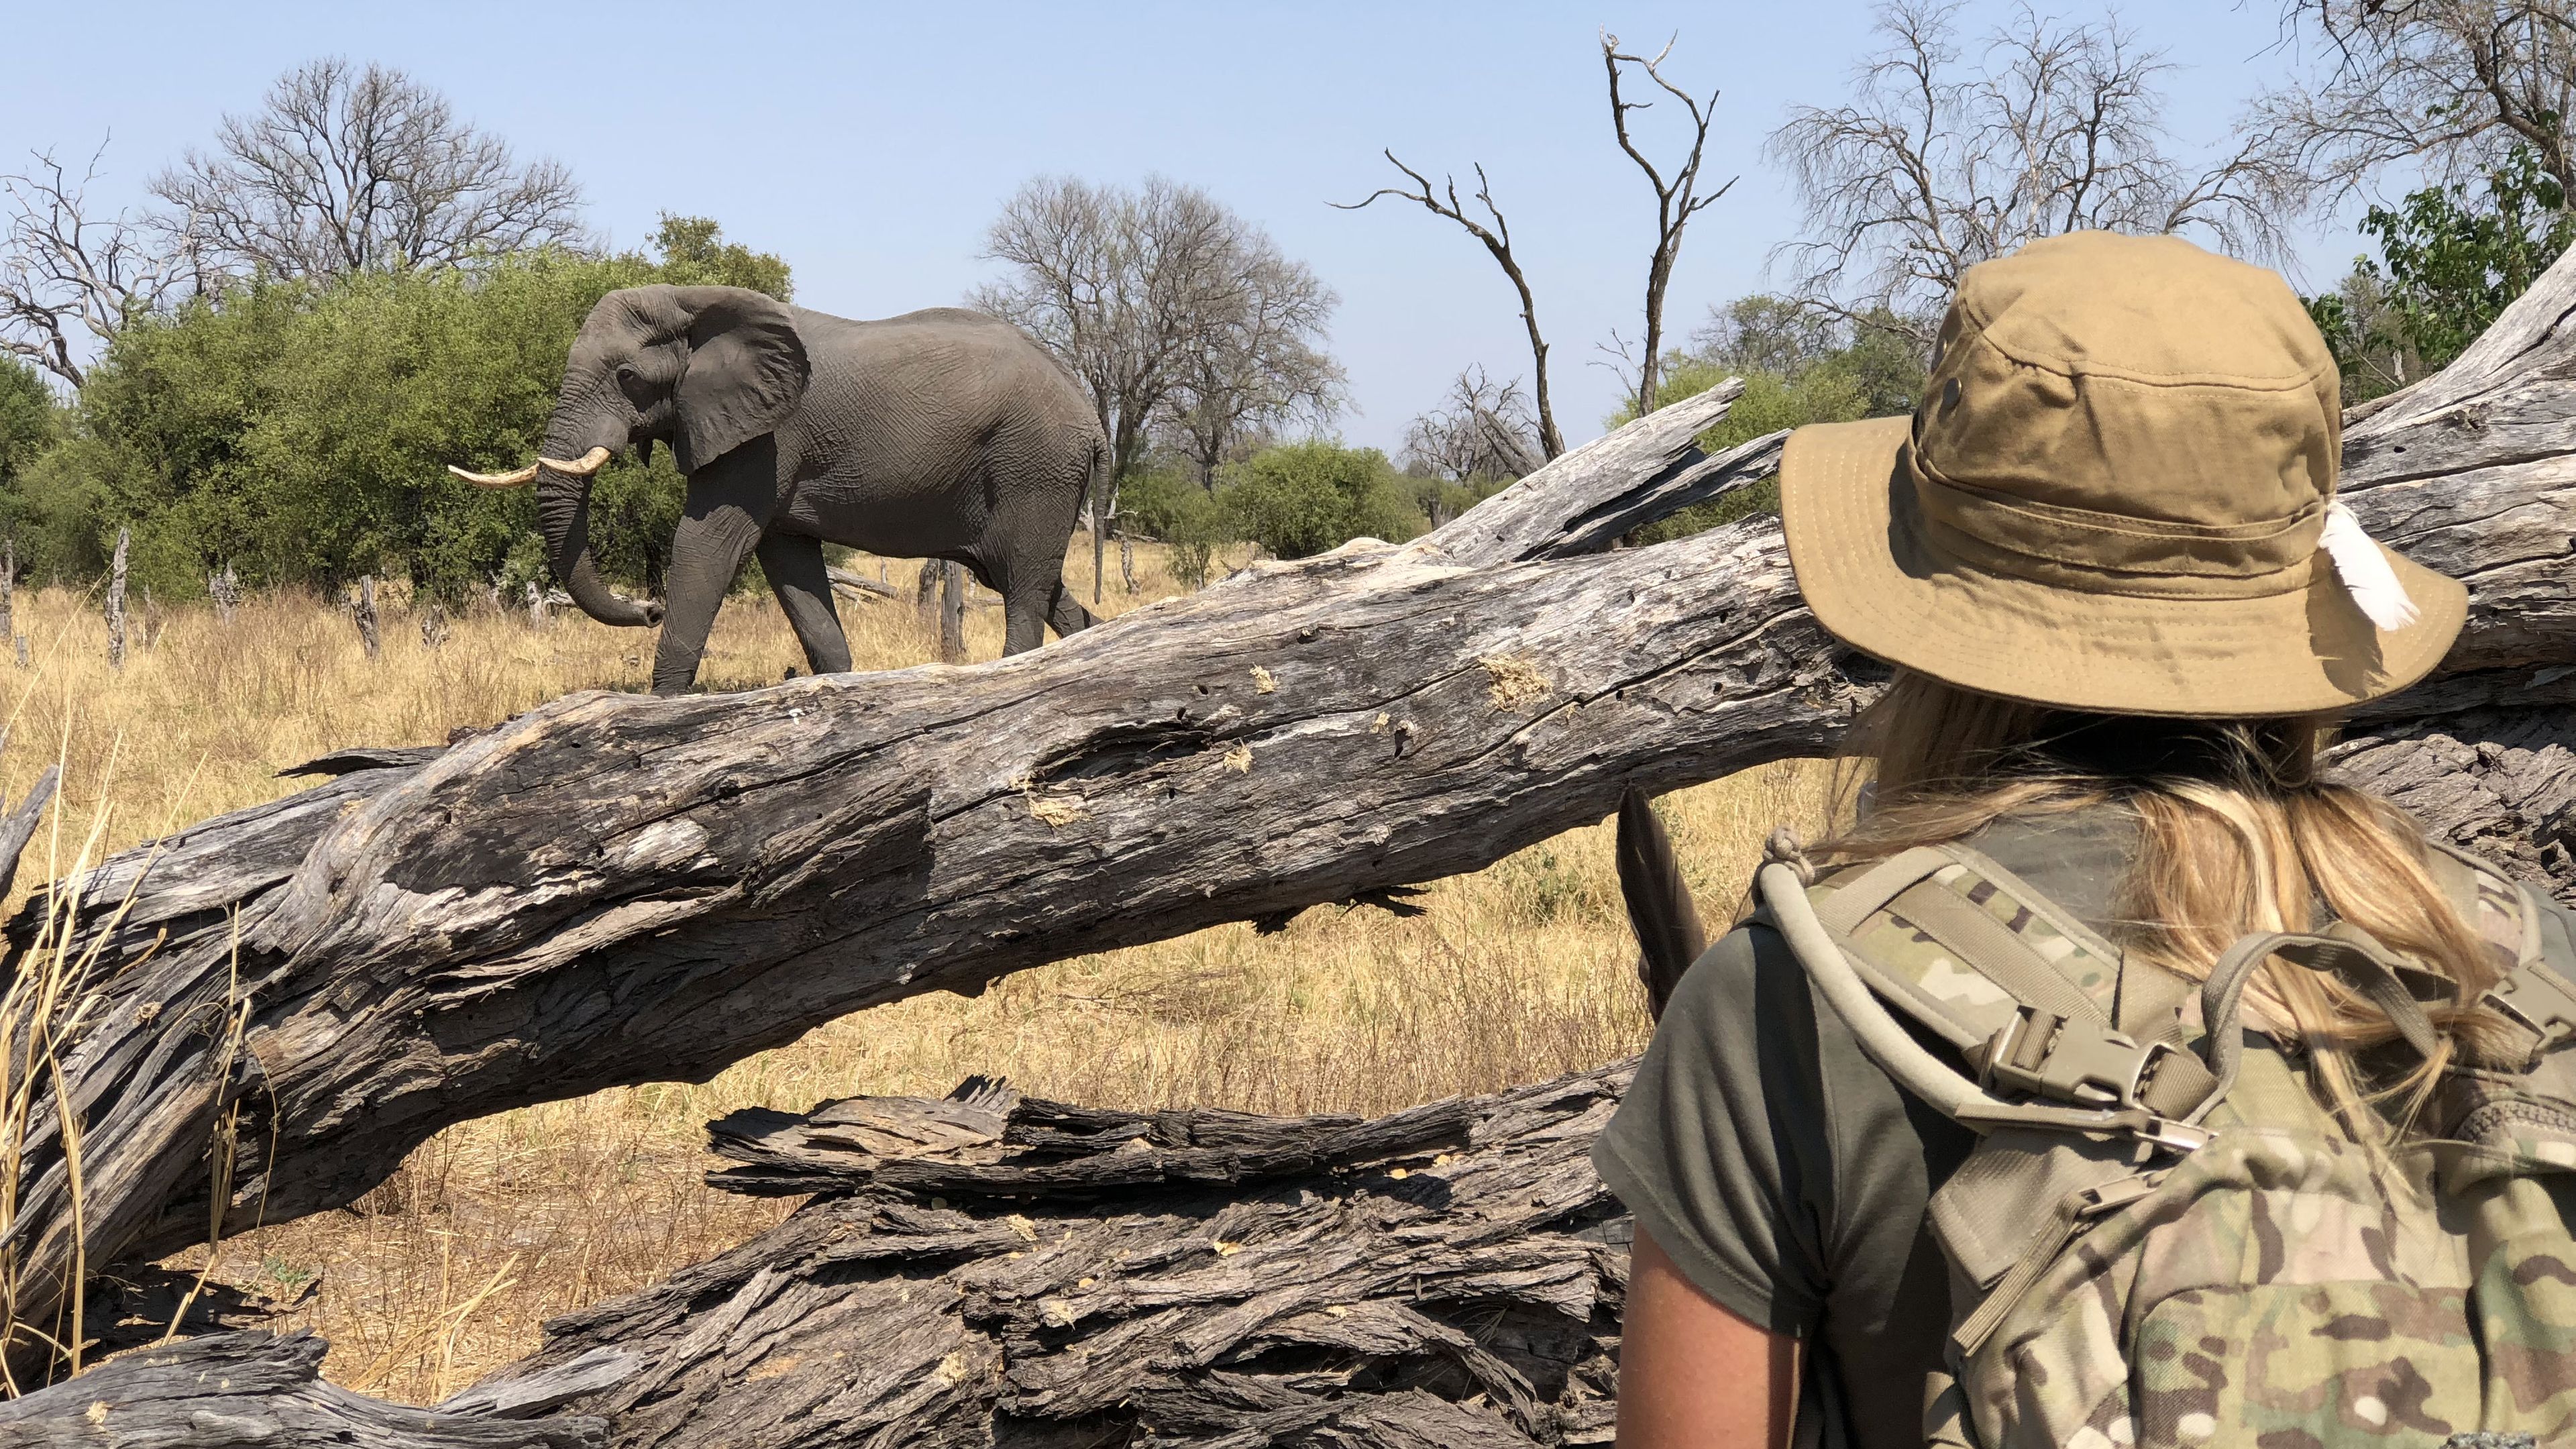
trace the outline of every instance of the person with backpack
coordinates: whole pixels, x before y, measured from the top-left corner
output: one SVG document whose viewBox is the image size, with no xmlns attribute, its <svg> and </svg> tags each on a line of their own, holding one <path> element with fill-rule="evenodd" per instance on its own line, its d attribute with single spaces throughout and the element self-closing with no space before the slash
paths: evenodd
<svg viewBox="0 0 2576 1449">
<path fill-rule="evenodd" d="M 1594 1163 L 1634 1216 L 1619 1392 L 1622 1448 L 1789 1445 L 2097 1449 L 2526 1445 L 2576 1439 L 2576 939 L 2566 912 L 2321 768 L 2332 720 L 2426 676 L 2461 628 L 2465 589 L 2375 544 L 2336 496 L 2340 382 L 2327 346 L 2280 277 L 2175 239 L 2086 233 L 2040 241 L 1964 275 L 1913 417 L 1800 428 L 1781 462 L 1782 522 L 1800 589 L 1825 629 L 1895 671 L 1844 750 L 1875 768 L 1838 833 L 1808 849 L 1775 834 L 1746 919 L 1684 974 Z"/>
</svg>

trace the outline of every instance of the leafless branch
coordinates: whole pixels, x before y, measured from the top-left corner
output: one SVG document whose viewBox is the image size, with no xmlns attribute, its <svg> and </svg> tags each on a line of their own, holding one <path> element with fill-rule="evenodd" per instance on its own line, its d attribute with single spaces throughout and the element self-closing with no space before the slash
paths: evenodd
<svg viewBox="0 0 2576 1449">
<path fill-rule="evenodd" d="M 0 348 L 36 364 L 76 389 L 84 379 L 83 355 L 88 351 L 81 338 L 103 345 L 134 311 L 151 309 L 190 289 L 198 281 L 187 249 L 155 246 L 151 229 L 125 212 L 97 220 L 86 197 L 107 149 L 104 141 L 76 180 L 50 151 L 34 153 L 30 170 L 0 176 L 0 195 L 6 195 L 10 213 L 0 237 Z"/>
<path fill-rule="evenodd" d="M 1490 195 L 1490 182 L 1480 162 L 1474 165 L 1479 185 L 1473 196 L 1491 220 L 1490 226 L 1467 214 L 1453 176 L 1444 177 L 1444 186 L 1437 192 L 1425 176 L 1405 164 L 1389 149 L 1381 154 L 1411 182 L 1411 188 L 1383 187 L 1356 203 L 1332 203 L 1337 209 L 1358 210 L 1389 196 L 1411 201 L 1463 228 L 1486 248 L 1515 288 L 1533 357 L 1533 387 L 1542 447 L 1548 460 L 1565 452 L 1564 441 L 1553 417 L 1547 365 L 1548 348 L 1536 318 L 1534 292 L 1512 249 L 1508 222 Z"/>
<path fill-rule="evenodd" d="M 308 63 L 280 77 L 256 112 L 224 117 L 213 153 L 193 151 L 154 181 L 153 192 L 173 209 L 167 224 L 216 266 L 239 273 L 331 276 L 389 267 L 437 267 L 533 247 L 583 243 L 580 190 L 565 167 L 547 159 L 520 166 L 504 141 L 459 119 L 444 96 L 397 69 L 332 57 Z"/>
<path fill-rule="evenodd" d="M 2576 195 L 2576 159 L 2563 123 L 2576 107 L 2576 4 L 2568 0 L 2283 0 L 2284 31 L 2321 49 L 2324 71 L 2313 83 L 2286 84 L 2260 97 L 2239 127 L 2275 184 L 2304 201 L 2328 206 L 2347 198 L 2392 164 L 2414 161 L 2446 185 L 2483 175 L 2513 146 L 2527 147 L 2570 195 Z"/>
<path fill-rule="evenodd" d="M 1517 379 L 1494 382 L 1480 366 L 1461 371 L 1440 403 L 1411 421 L 1403 443 L 1405 463 L 1451 482 L 1499 482 L 1517 479 L 1537 470 L 1544 460 L 1530 401 Z"/>
<path fill-rule="evenodd" d="M 2013 25 L 1989 36 L 1972 65 L 1956 41 L 1956 0 L 1896 0 L 1879 11 L 1878 29 L 1889 43 L 1858 69 L 1852 102 L 1836 108 L 1800 108 L 1767 142 L 1768 153 L 1788 170 L 1804 202 L 1808 234 L 1786 247 L 1803 295 L 1852 316 L 1882 308 L 1907 319 L 1934 313 L 1968 267 L 2036 238 L 2083 228 L 2145 233 L 2197 231 L 2224 249 L 2270 258 L 2283 248 L 2276 176 L 2258 146 L 2248 143 L 2200 174 L 2169 155 L 2158 80 L 2171 66 L 2113 19 L 2090 25 L 2064 25 L 2024 8 Z"/>
<path fill-rule="evenodd" d="M 1009 277 L 974 291 L 969 304 L 1011 321 L 1039 340 L 1084 384 L 1094 402 L 1120 478 L 1137 466 L 1157 425 L 1176 431 L 1208 472 L 1248 431 L 1303 413 L 1325 416 L 1341 401 L 1342 370 L 1322 349 L 1323 330 L 1338 300 L 1305 264 L 1286 257 L 1267 234 L 1199 189 L 1152 176 L 1136 191 L 1061 177 L 1041 177 L 1016 192 L 988 233 L 985 257 L 1010 267 Z"/>
<path fill-rule="evenodd" d="M 1664 77 L 1659 68 L 1678 38 L 1670 39 L 1652 59 L 1620 51 L 1618 37 L 1603 30 L 1599 36 L 1614 132 L 1618 145 L 1646 177 L 1658 200 L 1657 242 L 1650 259 L 1641 360 L 1635 363 L 1634 403 L 1640 416 L 1655 409 L 1663 340 L 1663 309 L 1669 281 L 1690 219 L 1725 195 L 1738 178 L 1731 178 L 1703 197 L 1698 191 L 1705 147 L 1718 92 L 1713 90 L 1704 104 Z M 1683 162 L 1668 181 L 1635 141 L 1629 122 L 1629 113 L 1649 109 L 1653 102 L 1625 100 L 1621 87 L 1623 65 L 1637 67 L 1668 96 L 1680 102 L 1689 117 L 1690 143 Z"/>
</svg>

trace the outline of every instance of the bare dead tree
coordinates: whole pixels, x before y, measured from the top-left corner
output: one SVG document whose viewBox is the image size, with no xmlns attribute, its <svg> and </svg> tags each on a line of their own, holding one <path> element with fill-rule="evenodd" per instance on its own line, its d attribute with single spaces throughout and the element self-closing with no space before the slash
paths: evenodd
<svg viewBox="0 0 2576 1449">
<path fill-rule="evenodd" d="M 1861 62 L 1850 103 L 1834 108 L 1801 107 L 1767 140 L 1766 152 L 1789 172 L 1802 198 L 1808 235 L 1785 246 L 1803 299 L 1850 321 L 1884 308 L 1884 320 L 1929 345 L 1929 323 L 1966 268 L 2038 238 L 2085 228 L 2142 233 L 2199 232 L 2226 250 L 2270 257 L 2283 246 L 2277 178 L 2258 138 L 2240 137 L 2237 149 L 2200 173 L 2168 154 L 2159 79 L 2171 65 L 2112 18 L 2093 24 L 2064 24 L 2025 9 L 2013 26 L 1988 36 L 1975 63 L 1966 63 L 1956 34 L 1956 0 L 1895 0 L 1879 8 L 1877 27 L 1889 45 Z"/>
<path fill-rule="evenodd" d="M 2413 161 L 2446 185 L 2484 175 L 2514 146 L 2526 147 L 2571 196 L 2576 196 L 2576 161 L 2563 122 L 2576 109 L 2576 4 L 2568 0 L 2283 0 L 2284 30 L 2316 51 L 2324 69 L 2316 81 L 2287 84 L 2257 98 L 2240 127 L 2286 194 L 2327 205 L 2348 196 L 2390 164 Z"/>
<path fill-rule="evenodd" d="M 106 151 L 104 142 L 76 179 L 50 152 L 37 152 L 28 171 L 0 176 L 0 194 L 6 197 L 10 213 L 0 234 L 0 349 L 31 361 L 76 389 L 84 379 L 83 357 L 90 343 L 105 344 L 135 311 L 152 309 L 193 288 L 198 280 L 193 256 L 184 246 L 170 247 L 143 218 L 122 211 L 101 220 L 86 196 Z"/>
<path fill-rule="evenodd" d="M 153 190 L 173 211 L 168 224 L 214 266 L 286 276 L 338 275 L 383 268 L 444 266 L 547 244 L 581 244 L 581 191 L 565 167 L 548 159 L 521 165 L 503 140 L 460 119 L 444 96 L 398 69 L 328 56 L 281 75 L 255 112 L 225 116 L 212 153 L 193 151 L 153 182 Z"/>
<path fill-rule="evenodd" d="M 1338 411 L 1344 393 L 1344 370 L 1321 346 L 1325 324 L 1339 299 L 1305 264 L 1282 255 L 1271 239 L 1255 230 L 1243 237 L 1238 303 L 1224 315 L 1211 316 L 1184 341 L 1175 367 L 1176 385 L 1163 399 L 1164 432 L 1190 457 L 1203 486 L 1213 487 L 1216 469 L 1249 438 L 1304 417 L 1322 423 Z"/>
<path fill-rule="evenodd" d="M 1220 435 L 1267 408 L 1321 403 L 1339 387 L 1339 371 L 1315 344 L 1336 299 L 1303 264 L 1285 258 L 1265 233 L 1200 189 L 1153 176 L 1134 190 L 1063 177 L 1040 177 L 1020 188 L 991 227 L 984 256 L 1012 269 L 1007 279 L 975 289 L 969 304 L 1015 323 L 1046 346 L 1087 386 L 1112 449 L 1112 484 L 1130 474 L 1143 454 L 1156 418 L 1204 403 Z"/>
<path fill-rule="evenodd" d="M 1402 450 L 1405 463 L 1452 482 L 1514 480 L 1536 470 L 1543 460 L 1531 404 L 1516 378 L 1495 383 L 1480 366 L 1460 371 L 1441 402 L 1409 423 Z"/>
<path fill-rule="evenodd" d="M 1490 182 L 1480 162 L 1473 165 L 1479 185 L 1473 197 L 1491 221 L 1490 226 L 1469 215 L 1459 196 L 1454 176 L 1444 177 L 1444 185 L 1436 191 L 1425 175 L 1404 164 L 1390 149 L 1381 154 L 1406 177 L 1412 188 L 1383 187 L 1356 203 L 1335 203 L 1336 208 L 1357 211 L 1388 195 L 1413 202 L 1461 227 L 1486 247 L 1517 292 L 1533 358 L 1533 391 L 1541 447 L 1546 459 L 1552 460 L 1565 452 L 1564 440 L 1552 414 L 1547 366 L 1548 349 L 1535 314 L 1534 291 L 1513 252 L 1508 222 L 1490 195 Z"/>
<path fill-rule="evenodd" d="M 1618 36 L 1600 32 L 1614 134 L 1621 149 L 1645 175 L 1657 198 L 1657 241 L 1650 258 L 1646 291 L 1642 355 L 1636 363 L 1635 399 L 1638 416 L 1655 408 L 1663 334 L 1663 310 L 1668 283 L 1691 218 L 1724 196 L 1736 181 L 1732 177 L 1704 196 L 1698 193 L 1705 145 L 1718 92 L 1713 90 L 1705 104 L 1665 78 L 1659 68 L 1675 42 L 1671 40 L 1652 58 L 1622 52 Z M 1657 87 L 1682 104 L 1690 119 L 1690 143 L 1684 159 L 1668 179 L 1642 151 L 1631 130 L 1630 113 L 1651 109 L 1652 102 L 1625 100 L 1621 88 L 1623 66 L 1637 67 Z"/>
</svg>

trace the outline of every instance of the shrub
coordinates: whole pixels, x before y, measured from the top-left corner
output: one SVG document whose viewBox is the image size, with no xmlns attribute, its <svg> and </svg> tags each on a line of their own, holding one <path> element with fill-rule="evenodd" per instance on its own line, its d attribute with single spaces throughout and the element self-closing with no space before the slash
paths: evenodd
<svg viewBox="0 0 2576 1449">
<path fill-rule="evenodd" d="M 1314 440 L 1265 448 L 1225 471 L 1217 496 L 1237 535 L 1258 543 L 1278 558 L 1297 558 L 1325 552 L 1355 537 L 1376 537 L 1393 543 L 1408 540 L 1421 531 L 1423 520 L 1393 466 L 1379 449 L 1348 449 L 1330 441 Z"/>
<path fill-rule="evenodd" d="M 35 368 L 15 358 L 0 356 L 0 487 L 19 477 L 56 438 L 59 410 L 45 382 Z"/>
<path fill-rule="evenodd" d="M 1211 492 L 1177 470 L 1157 469 L 1133 475 L 1121 484 L 1117 505 L 1118 518 L 1146 536 L 1165 542 L 1172 549 L 1171 568 L 1175 577 L 1194 588 L 1204 584 L 1217 548 L 1239 541 L 1230 526 L 1230 520 Z"/>
<path fill-rule="evenodd" d="M 1416 511 L 1423 515 L 1425 527 L 1438 527 L 1454 519 L 1479 503 L 1510 486 L 1516 479 L 1475 476 L 1457 481 L 1416 472 L 1408 472 L 1402 479 Z"/>
<path fill-rule="evenodd" d="M 361 273 L 331 281 L 256 280 L 124 326 L 89 375 L 68 435 L 15 475 L 0 466 L 0 521 L 40 570 L 82 578 L 97 569 L 119 525 L 133 529 L 135 578 L 167 599 L 201 591 L 208 573 L 231 560 L 247 583 L 334 587 L 363 573 L 408 578 L 419 591 L 456 600 L 494 575 L 526 567 L 535 515 L 530 491 L 483 491 L 447 476 L 445 464 L 513 468 L 535 455 L 575 332 L 608 290 L 659 281 L 748 283 L 785 295 L 789 274 L 779 259 L 722 244 L 712 223 L 664 217 L 663 261 L 531 251 L 467 269 Z M 590 533 L 603 573 L 625 588 L 657 592 L 685 490 L 664 449 L 651 460 L 616 460 L 594 480 Z"/>
<path fill-rule="evenodd" d="M 1730 366 L 1714 359 L 1675 356 L 1659 390 L 1659 401 L 1666 406 L 1709 390 L 1730 376 L 1741 376 L 1746 386 L 1725 417 L 1697 439 L 1702 449 L 1713 454 L 1778 430 L 1822 422 L 1840 422 L 1910 410 L 1923 367 L 1907 345 L 1887 334 L 1875 333 L 1793 374 Z M 1775 477 L 1683 511 L 1641 530 L 1641 542 L 1652 543 L 1681 537 L 1778 508 L 1778 485 Z M 1625 410 L 1611 420 L 1614 427 L 1634 416 Z"/>
</svg>

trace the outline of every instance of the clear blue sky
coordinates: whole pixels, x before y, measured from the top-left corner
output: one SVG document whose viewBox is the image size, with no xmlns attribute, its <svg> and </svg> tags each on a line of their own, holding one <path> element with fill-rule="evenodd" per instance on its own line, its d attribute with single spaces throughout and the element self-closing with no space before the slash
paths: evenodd
<svg viewBox="0 0 2576 1449">
<path fill-rule="evenodd" d="M 1208 188 L 1313 266 L 1342 297 L 1331 345 L 1348 369 L 1358 409 L 1339 424 L 1349 439 L 1389 447 L 1462 365 L 1520 374 L 1528 364 L 1508 286 L 1479 246 L 1419 208 L 1330 209 L 1389 180 L 1381 145 L 1431 174 L 1485 162 L 1536 286 L 1568 438 L 1595 436 L 1618 391 L 1593 349 L 1615 329 L 1635 334 L 1653 221 L 1644 181 L 1610 142 L 1594 30 L 1604 24 L 1635 44 L 1680 32 L 1669 73 L 1699 89 L 1722 87 L 1709 170 L 1743 178 L 1691 231 L 1668 305 L 1668 325 L 1686 333 L 1713 302 L 1763 288 L 1769 250 L 1796 229 L 1791 197 L 1757 152 L 1787 106 L 1836 100 L 1869 40 L 1869 5 L 1855 1 L 1559 4 L 850 4 L 112 5 L 0 0 L 0 36 L 20 59 L 0 93 L 0 170 L 14 170 L 31 146 L 82 156 L 112 132 L 103 197 L 135 200 L 149 175 L 297 62 L 328 52 L 397 64 L 446 92 L 470 120 L 570 166 L 587 190 L 593 227 L 621 246 L 640 242 L 662 209 L 717 217 L 730 237 L 787 257 L 803 304 L 861 318 L 953 302 L 992 270 L 975 256 L 998 203 L 1031 174 L 1056 171 L 1123 183 L 1156 171 Z M 2144 39 L 2182 66 L 2168 81 L 2174 127 L 2191 144 L 2219 139 L 2241 99 L 2283 69 L 2273 0 L 2154 0 L 2123 12 Z M 2346 223 L 2303 233 L 2305 283 L 2330 282 L 2361 248 Z M 1966 26 L 1981 33 L 2015 7 L 1972 0 Z M 2064 0 L 2055 13 L 2091 17 L 2100 6 Z"/>
</svg>

